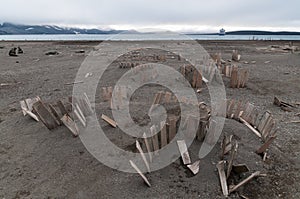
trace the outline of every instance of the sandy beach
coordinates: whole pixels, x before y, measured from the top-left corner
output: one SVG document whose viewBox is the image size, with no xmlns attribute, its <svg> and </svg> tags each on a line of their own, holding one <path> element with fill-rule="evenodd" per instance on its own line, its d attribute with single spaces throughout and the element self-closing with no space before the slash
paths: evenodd
<svg viewBox="0 0 300 199">
<path fill-rule="evenodd" d="M 109 168 L 98 161 L 87 151 L 79 138 L 74 138 L 65 126 L 50 131 L 40 122 L 36 122 L 29 117 L 23 116 L 19 101 L 37 96 L 48 102 L 67 98 L 72 95 L 74 81 L 77 71 L 89 52 L 93 51 L 100 42 L 79 41 L 27 42 L 8 42 L 0 41 L 0 48 L 0 152 L 0 198 L 208 198 L 223 198 L 216 167 L 219 157 L 220 144 L 201 162 L 199 174 L 194 176 L 183 166 L 180 159 L 162 170 L 152 172 L 147 176 L 152 183 L 152 187 L 148 188 L 137 174 L 125 173 Z M 243 195 L 249 198 L 300 198 L 300 144 L 299 123 L 289 123 L 293 121 L 299 121 L 300 83 L 300 51 L 293 52 L 275 49 L 269 50 L 271 46 L 283 46 L 291 43 L 288 41 L 198 41 L 210 54 L 220 53 L 225 61 L 231 59 L 233 50 L 238 50 L 241 55 L 241 59 L 236 65 L 249 70 L 249 80 L 245 88 L 236 89 L 229 86 L 230 82 L 224 77 L 227 98 L 241 100 L 253 103 L 262 112 L 268 110 L 272 113 L 277 123 L 278 131 L 276 140 L 271 144 L 266 162 L 262 162 L 262 158 L 253 152 L 260 144 L 250 130 L 242 124 L 233 120 L 226 119 L 223 134 L 231 133 L 242 139 L 241 147 L 250 147 L 249 153 L 242 149 L 236 159 L 237 163 L 246 163 L 252 173 L 258 170 L 268 175 L 266 177 L 258 178 L 240 188 L 238 192 L 232 193 L 228 198 L 239 198 Z M 105 127 L 105 131 L 110 139 L 120 147 L 129 150 L 134 150 L 135 138 L 123 135 L 100 120 L 101 125 Z M 101 86 L 111 86 L 124 72 L 116 62 L 111 66 L 109 71 L 99 84 L 99 92 Z M 151 104 L 155 91 L 147 93 L 145 88 L 140 93 L 136 93 L 133 99 L 138 102 Z M 297 104 L 291 111 L 285 111 L 273 104 L 274 95 L 289 103 Z M 102 104 L 99 98 L 94 103 L 99 115 L 103 113 L 110 116 L 111 112 L 108 105 Z M 142 110 L 133 105 L 131 110 L 136 113 L 135 118 L 138 124 L 142 124 L 145 118 Z M 11 48 L 20 46 L 24 52 L 16 57 L 11 57 L 7 54 Z M 209 105 L 208 92 L 205 88 L 198 94 L 200 99 Z M 192 145 L 190 152 L 192 157 L 197 158 L 197 148 Z M 179 64 L 167 59 L 166 63 L 179 70 Z M 58 51 L 58 55 L 44 55 L 50 51 Z M 292 45 L 300 47 L 300 42 L 295 41 Z M 218 143 L 222 142 L 221 138 Z"/>
</svg>

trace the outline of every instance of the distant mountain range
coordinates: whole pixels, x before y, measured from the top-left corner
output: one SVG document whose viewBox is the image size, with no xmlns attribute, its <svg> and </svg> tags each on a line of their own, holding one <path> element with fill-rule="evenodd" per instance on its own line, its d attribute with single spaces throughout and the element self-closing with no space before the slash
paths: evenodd
<svg viewBox="0 0 300 199">
<path fill-rule="evenodd" d="M 4 24 L 0 24 L 0 35 L 12 35 L 33 34 L 117 34 L 124 31 L 121 30 L 108 30 L 90 29 L 70 28 L 66 28 L 57 26 L 49 25 L 21 25 L 9 23 L 2 23 Z"/>
<path fill-rule="evenodd" d="M 7 23 L 0 24 L 0 35 L 16 35 L 39 34 L 118 34 L 122 32 L 124 32 L 124 30 L 109 30 L 91 29 L 69 28 L 61 27 L 53 25 L 22 25 L 10 23 L 5 22 Z M 242 31 L 238 31 L 226 32 L 226 35 L 300 35 L 300 32 L 289 32 L 285 31 L 279 32 L 261 31 L 246 30 Z M 219 33 L 188 33 L 188 35 L 216 35 Z M 132 30 L 130 31 L 126 30 L 126 33 L 139 33 L 136 31 Z"/>
<path fill-rule="evenodd" d="M 244 30 L 240 31 L 236 31 L 226 32 L 226 35 L 300 35 L 300 32 L 284 31 L 279 31 L 275 32 L 269 31 L 263 31 L 247 30 Z M 191 33 L 187 35 L 217 35 L 220 33 Z"/>
</svg>

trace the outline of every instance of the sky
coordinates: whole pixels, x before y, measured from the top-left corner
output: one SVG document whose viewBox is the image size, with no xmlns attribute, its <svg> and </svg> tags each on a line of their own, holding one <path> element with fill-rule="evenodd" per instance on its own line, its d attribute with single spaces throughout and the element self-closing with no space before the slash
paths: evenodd
<svg viewBox="0 0 300 199">
<path fill-rule="evenodd" d="M 213 32 L 223 28 L 227 31 L 242 30 L 300 31 L 300 0 L 260 0 L 198 0 L 86 0 L 82 1 L 76 0 L 0 0 L 0 23 L 9 22 L 21 24 L 42 25 L 57 25 L 69 27 L 112 29 L 126 29 L 157 28 L 167 30 L 183 32 Z"/>
</svg>

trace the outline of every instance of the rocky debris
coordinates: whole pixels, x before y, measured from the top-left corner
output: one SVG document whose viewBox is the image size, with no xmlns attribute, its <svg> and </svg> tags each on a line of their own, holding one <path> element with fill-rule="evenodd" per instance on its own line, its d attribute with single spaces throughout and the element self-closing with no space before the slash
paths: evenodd
<svg viewBox="0 0 300 199">
<path fill-rule="evenodd" d="M 18 47 L 17 50 L 18 54 L 23 54 L 25 52 L 20 48 L 22 47 Z"/>
<path fill-rule="evenodd" d="M 74 53 L 81 54 L 85 53 L 85 50 L 77 50 L 79 51 L 74 51 L 76 52 Z"/>
<path fill-rule="evenodd" d="M 59 52 L 57 51 L 49 51 L 44 54 L 50 56 L 59 55 Z"/>
<path fill-rule="evenodd" d="M 18 56 L 17 53 L 17 48 L 15 47 L 13 48 L 9 51 L 9 56 L 17 57 Z"/>
</svg>

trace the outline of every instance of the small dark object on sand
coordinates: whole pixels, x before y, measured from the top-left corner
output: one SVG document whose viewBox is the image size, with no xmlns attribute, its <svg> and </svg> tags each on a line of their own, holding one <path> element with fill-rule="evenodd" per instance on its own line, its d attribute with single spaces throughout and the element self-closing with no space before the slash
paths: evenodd
<svg viewBox="0 0 300 199">
<path fill-rule="evenodd" d="M 12 48 L 9 52 L 9 56 L 14 56 L 14 57 L 18 56 L 16 50 L 17 52 L 17 48 L 13 47 L 15 48 Z"/>
<path fill-rule="evenodd" d="M 75 53 L 85 53 L 85 50 L 77 50 L 79 51 L 75 51 Z"/>
<path fill-rule="evenodd" d="M 58 55 L 60 53 L 56 51 L 50 51 L 44 54 L 47 55 Z"/>
<path fill-rule="evenodd" d="M 16 48 L 18 49 L 18 54 L 23 54 L 24 52 L 20 47 Z"/>
</svg>

